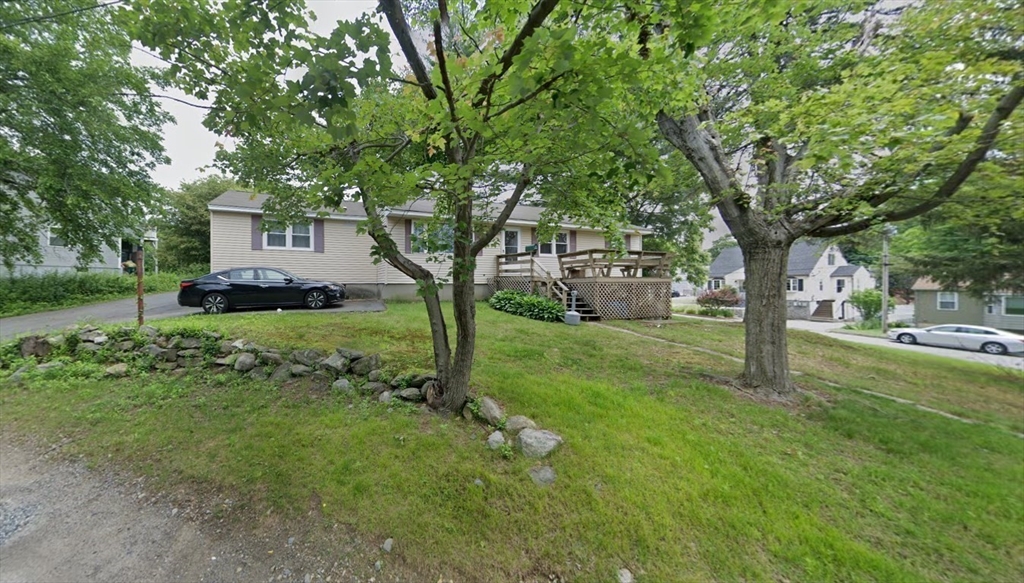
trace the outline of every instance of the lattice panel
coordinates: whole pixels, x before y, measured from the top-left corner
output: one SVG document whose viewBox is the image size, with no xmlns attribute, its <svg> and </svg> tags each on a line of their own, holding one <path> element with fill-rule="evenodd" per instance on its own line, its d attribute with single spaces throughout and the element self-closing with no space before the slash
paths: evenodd
<svg viewBox="0 0 1024 583">
<path fill-rule="evenodd" d="M 497 291 L 512 290 L 528 293 L 532 293 L 532 283 L 531 278 L 527 277 L 502 276 L 488 279 L 488 284 L 491 295 Z"/>
<path fill-rule="evenodd" d="M 619 282 L 568 280 L 563 281 L 569 288 L 577 291 L 580 297 L 591 306 L 603 320 L 664 319 L 671 317 L 671 280 L 654 281 L 632 280 Z"/>
</svg>

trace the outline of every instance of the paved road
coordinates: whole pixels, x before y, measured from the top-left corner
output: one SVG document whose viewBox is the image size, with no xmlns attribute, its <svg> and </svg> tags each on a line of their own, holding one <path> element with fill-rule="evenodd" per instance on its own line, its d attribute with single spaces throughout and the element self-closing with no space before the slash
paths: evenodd
<svg viewBox="0 0 1024 583">
<path fill-rule="evenodd" d="M 41 332 L 60 329 L 81 322 L 97 324 L 106 324 L 135 321 L 137 316 L 136 300 L 133 298 L 35 314 L 0 319 L 0 340 L 6 340 L 30 332 Z M 199 313 L 201 309 L 181 307 L 177 305 L 177 291 L 158 294 L 151 294 L 145 297 L 145 317 L 147 321 Z M 350 300 L 340 305 L 323 310 L 329 312 L 350 312 L 381 311 L 385 309 L 383 302 L 376 300 Z"/>
</svg>

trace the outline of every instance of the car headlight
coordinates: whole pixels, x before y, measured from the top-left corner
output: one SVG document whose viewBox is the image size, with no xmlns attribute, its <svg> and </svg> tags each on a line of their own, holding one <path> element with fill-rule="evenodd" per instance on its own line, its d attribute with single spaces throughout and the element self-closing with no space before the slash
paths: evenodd
<svg viewBox="0 0 1024 583">
<path fill-rule="evenodd" d="M 340 291 L 340 286 L 333 284 L 332 284 L 328 286 L 328 289 L 332 291 Z"/>
</svg>

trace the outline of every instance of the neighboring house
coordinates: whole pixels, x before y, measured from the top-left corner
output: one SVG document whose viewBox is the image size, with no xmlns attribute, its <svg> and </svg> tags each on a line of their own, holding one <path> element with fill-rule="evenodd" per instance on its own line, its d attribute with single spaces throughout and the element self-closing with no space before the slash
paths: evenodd
<svg viewBox="0 0 1024 583">
<path fill-rule="evenodd" d="M 790 251 L 787 273 L 786 294 L 788 309 L 788 317 L 798 319 L 812 318 L 853 320 L 856 316 L 855 309 L 847 302 L 851 293 L 858 290 L 875 289 L 875 279 L 864 267 L 849 264 L 838 247 L 824 243 L 800 240 L 793 245 Z M 730 247 L 723 250 L 710 266 L 706 289 L 713 291 L 729 285 L 743 293 L 745 278 L 742 253 L 740 247 Z"/>
<path fill-rule="evenodd" d="M 928 278 L 920 278 L 914 283 L 913 289 L 915 298 L 914 305 L 915 324 L 920 327 L 944 324 L 978 325 L 1018 332 L 1024 332 L 1024 295 L 996 294 L 984 300 L 969 295 L 959 290 L 943 289 L 940 285 Z"/>
<path fill-rule="evenodd" d="M 40 233 L 39 238 L 42 260 L 39 264 L 16 263 L 12 273 L 17 275 L 26 274 L 37 274 L 49 272 L 79 271 L 121 273 L 121 263 L 120 242 L 117 249 L 113 250 L 106 247 L 102 248 L 100 258 L 83 267 L 79 265 L 78 254 L 72 249 L 68 247 L 62 239 L 48 229 Z M 7 270 L 0 264 L 0 270 L 6 274 Z"/>
<path fill-rule="evenodd" d="M 247 265 L 263 265 L 285 269 L 302 277 L 330 280 L 345 284 L 349 297 L 416 298 L 416 283 L 384 261 L 374 265 L 371 255 L 372 237 L 357 232 L 358 224 L 367 217 L 360 202 L 348 202 L 344 212 L 332 212 L 324 218 L 308 213 L 308 222 L 291 226 L 273 226 L 268 230 L 264 229 L 263 205 L 269 196 L 235 191 L 227 191 L 209 203 L 211 227 L 211 267 L 213 271 Z M 536 234 L 542 208 L 519 206 L 514 210 L 503 231 L 478 257 L 475 278 L 477 298 L 488 296 L 488 281 L 497 275 L 498 255 L 524 252 L 527 246 L 538 245 L 538 262 L 554 275 L 560 271 L 557 254 L 606 247 L 603 231 L 563 223 L 560 230 L 551 240 L 538 241 Z M 390 210 L 387 215 L 387 224 L 396 243 L 406 256 L 430 270 L 439 277 L 448 277 L 451 261 L 431 262 L 417 244 L 415 236 L 432 216 L 432 203 L 419 201 L 404 208 Z M 624 234 L 627 244 L 633 250 L 642 250 L 642 237 L 650 231 L 633 229 Z M 442 297 L 450 298 L 449 288 L 442 288 Z"/>
</svg>

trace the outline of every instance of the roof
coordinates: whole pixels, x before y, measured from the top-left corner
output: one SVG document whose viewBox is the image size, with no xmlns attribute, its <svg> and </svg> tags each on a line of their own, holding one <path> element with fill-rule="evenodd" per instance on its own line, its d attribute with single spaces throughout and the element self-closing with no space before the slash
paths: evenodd
<svg viewBox="0 0 1024 583">
<path fill-rule="evenodd" d="M 846 277 L 855 275 L 858 270 L 862 269 L 862 267 L 857 265 L 849 264 L 850 265 L 839 266 L 831 273 L 831 277 Z"/>
<path fill-rule="evenodd" d="M 946 291 L 940 284 L 927 277 L 921 277 L 916 280 L 912 287 L 912 291 Z M 948 291 L 954 291 L 958 288 L 954 288 Z"/>
<path fill-rule="evenodd" d="M 810 274 L 828 245 L 824 243 L 811 241 L 797 241 L 791 248 L 788 262 L 787 271 L 787 276 L 806 276 Z M 714 278 L 721 278 L 743 268 L 742 250 L 735 246 L 724 249 L 712 263 L 709 269 L 709 277 Z M 832 273 L 832 276 L 852 275 L 860 266 L 842 266 Z M 850 269 L 848 273 L 840 271 Z"/>
<path fill-rule="evenodd" d="M 262 208 L 270 195 L 230 190 L 220 195 L 209 203 L 208 209 L 235 212 L 262 213 Z M 512 212 L 508 221 L 509 225 L 536 224 L 540 222 L 541 216 L 545 208 L 519 204 Z M 407 217 L 425 217 L 433 214 L 434 202 L 429 200 L 417 200 L 404 207 L 390 209 L 390 214 Z M 360 201 L 348 201 L 342 211 L 326 209 L 320 209 L 334 218 L 362 219 L 366 217 L 365 209 Z M 477 211 L 486 211 L 487 216 L 497 216 L 501 210 L 500 203 Z M 629 230 L 651 235 L 651 230 L 632 226 Z M 578 226 L 564 223 L 563 226 L 572 227 Z"/>
</svg>

